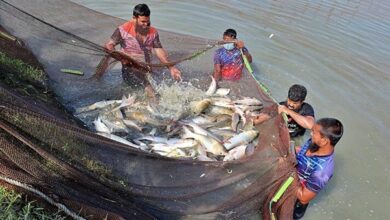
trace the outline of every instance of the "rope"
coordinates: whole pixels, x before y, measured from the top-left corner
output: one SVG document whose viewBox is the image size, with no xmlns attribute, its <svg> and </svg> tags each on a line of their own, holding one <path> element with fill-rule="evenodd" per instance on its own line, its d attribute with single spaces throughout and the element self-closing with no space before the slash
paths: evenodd
<svg viewBox="0 0 390 220">
<path fill-rule="evenodd" d="M 42 192 L 26 184 L 22 183 L 4 176 L 0 175 L 0 180 L 2 180 L 12 185 L 17 186 L 24 189 L 37 195 L 43 199 L 50 204 L 54 206 L 55 206 L 66 214 L 74 219 L 79 220 L 84 220 L 86 219 L 80 216 L 76 213 L 67 208 L 66 206 L 60 203 L 55 202 L 54 200 L 47 196 Z"/>
</svg>

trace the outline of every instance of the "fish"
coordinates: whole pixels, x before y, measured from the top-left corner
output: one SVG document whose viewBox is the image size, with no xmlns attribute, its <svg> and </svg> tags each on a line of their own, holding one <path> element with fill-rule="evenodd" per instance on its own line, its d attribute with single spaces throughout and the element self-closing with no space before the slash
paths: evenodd
<svg viewBox="0 0 390 220">
<path fill-rule="evenodd" d="M 202 115 L 197 116 L 191 119 L 191 121 L 199 125 L 208 124 L 215 122 L 217 119 L 218 118 L 214 117 L 202 114 Z"/>
<path fill-rule="evenodd" d="M 169 139 L 164 137 L 150 136 L 143 136 L 134 140 L 142 141 L 140 140 L 146 140 L 150 141 L 154 143 L 160 143 L 167 144 L 168 140 Z"/>
<path fill-rule="evenodd" d="M 229 151 L 227 155 L 224 157 L 223 161 L 228 161 L 237 160 L 243 158 L 246 154 L 247 145 L 240 145 Z"/>
<path fill-rule="evenodd" d="M 232 116 L 232 122 L 231 124 L 232 130 L 236 132 L 237 131 L 237 127 L 240 120 L 240 115 L 238 113 L 234 113 Z"/>
<path fill-rule="evenodd" d="M 204 99 L 200 101 L 198 101 L 190 102 L 190 106 L 191 112 L 195 115 L 199 115 L 201 113 L 206 109 L 207 109 L 211 102 L 211 100 L 209 99 Z"/>
<path fill-rule="evenodd" d="M 122 132 L 129 133 L 129 130 L 123 122 L 124 121 L 115 121 L 113 122 L 105 118 L 102 118 L 101 121 L 108 127 L 111 132 L 109 133 L 118 132 Z"/>
<path fill-rule="evenodd" d="M 220 100 L 215 101 L 213 100 L 211 104 L 215 106 L 217 106 L 231 109 L 235 107 L 234 106 L 231 102 L 219 101 Z"/>
<path fill-rule="evenodd" d="M 126 119 L 129 118 L 134 120 L 142 124 L 148 124 L 159 127 L 166 126 L 173 122 L 170 120 L 159 120 L 146 113 L 138 111 L 134 111 L 132 112 L 125 112 L 126 118 Z"/>
<path fill-rule="evenodd" d="M 84 112 L 91 111 L 104 108 L 117 104 L 121 104 L 122 100 L 110 100 L 106 101 L 100 101 L 88 106 L 83 107 L 79 108 L 76 109 L 75 114 L 79 114 Z"/>
<path fill-rule="evenodd" d="M 133 128 L 141 132 L 142 132 L 142 130 L 143 128 L 138 125 L 133 121 L 128 119 L 124 119 L 123 122 L 127 127 Z"/>
<path fill-rule="evenodd" d="M 244 112 L 241 108 L 237 107 L 237 105 L 235 105 L 234 110 L 234 112 L 239 114 L 243 124 L 245 127 L 246 121 L 247 121 L 246 116 Z"/>
<path fill-rule="evenodd" d="M 214 135 L 210 132 L 204 129 L 198 125 L 194 123 L 190 122 L 190 123 L 185 124 L 193 128 L 194 132 L 198 134 L 210 137 L 216 140 L 221 143 L 223 141 L 218 138 L 218 137 Z"/>
<path fill-rule="evenodd" d="M 224 143 L 224 146 L 226 150 L 231 150 L 231 149 L 240 145 L 247 144 L 252 141 L 257 137 L 259 132 L 255 130 L 251 130 L 249 131 L 245 131 L 231 138 Z"/>
<path fill-rule="evenodd" d="M 263 109 L 263 106 L 261 105 L 248 105 L 250 106 L 245 106 L 241 109 L 245 112 L 249 112 L 256 111 Z"/>
<path fill-rule="evenodd" d="M 137 145 L 130 142 L 123 138 L 112 134 L 102 133 L 97 133 L 100 135 L 115 141 L 132 147 L 135 148 L 139 149 L 141 147 Z"/>
<path fill-rule="evenodd" d="M 128 97 L 124 96 L 122 98 L 121 104 L 117 107 L 111 110 L 113 112 L 114 112 L 120 109 L 121 108 L 129 106 L 135 103 L 136 97 L 137 96 L 131 96 L 130 93 Z"/>
<path fill-rule="evenodd" d="M 237 134 L 229 127 L 228 129 L 214 128 L 208 130 L 214 134 L 214 135 L 218 135 L 218 136 L 222 137 L 223 141 L 227 140 L 231 138 Z"/>
<path fill-rule="evenodd" d="M 198 155 L 196 158 L 197 160 L 202 161 L 218 161 L 216 159 L 207 157 L 207 155 Z"/>
<path fill-rule="evenodd" d="M 205 147 L 207 152 L 209 152 L 215 155 L 224 155 L 227 153 L 222 144 L 212 138 L 202 135 L 193 133 L 185 126 L 183 126 L 184 133 L 185 134 L 181 137 L 185 139 L 188 138 L 192 138 L 198 141 L 201 145 Z"/>
<path fill-rule="evenodd" d="M 213 106 L 208 109 L 207 114 L 214 116 L 221 115 L 227 115 L 231 116 L 234 113 L 232 109 L 217 106 Z"/>
<path fill-rule="evenodd" d="M 221 96 L 225 96 L 229 94 L 230 93 L 230 89 L 228 88 L 218 88 L 215 93 L 215 95 Z"/>
<path fill-rule="evenodd" d="M 103 123 L 100 117 L 99 117 L 93 121 L 94 127 L 95 125 L 95 130 L 98 132 L 110 134 L 111 133 L 109 128 Z"/>
<path fill-rule="evenodd" d="M 250 98 L 246 97 L 245 98 L 238 100 L 233 101 L 234 104 L 249 105 L 262 105 L 262 102 L 254 98 Z"/>
<path fill-rule="evenodd" d="M 217 86 L 216 80 L 215 80 L 213 76 L 211 76 L 212 80 L 210 85 L 207 91 L 206 90 L 206 95 L 210 96 L 214 94 L 216 90 Z"/>
</svg>

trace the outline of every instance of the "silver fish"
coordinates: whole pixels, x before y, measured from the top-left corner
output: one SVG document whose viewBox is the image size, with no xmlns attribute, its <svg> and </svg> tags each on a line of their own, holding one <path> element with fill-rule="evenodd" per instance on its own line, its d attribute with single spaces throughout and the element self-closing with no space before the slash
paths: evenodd
<svg viewBox="0 0 390 220">
<path fill-rule="evenodd" d="M 133 121 L 128 119 L 124 119 L 123 121 L 126 126 L 132 128 L 133 128 L 141 132 L 142 130 L 142 128 Z"/>
<path fill-rule="evenodd" d="M 121 108 L 129 106 L 133 104 L 134 104 L 135 100 L 136 100 L 136 96 L 131 96 L 130 93 L 128 97 L 124 96 L 122 98 L 121 104 L 117 107 L 111 110 L 113 112 L 119 110 Z"/>
<path fill-rule="evenodd" d="M 211 76 L 212 80 L 210 85 L 206 93 L 206 95 L 210 96 L 214 94 L 216 90 L 217 86 L 216 80 L 215 80 L 213 76 Z"/>
<path fill-rule="evenodd" d="M 88 106 L 83 107 L 76 109 L 75 113 L 78 114 L 80 113 L 94 110 L 99 109 L 105 108 L 116 104 L 121 104 L 122 100 L 110 100 L 106 101 L 100 101 Z"/>
<path fill-rule="evenodd" d="M 228 161 L 237 160 L 243 158 L 246 154 L 247 145 L 240 145 L 229 151 L 227 155 L 224 157 L 223 161 Z"/>
<path fill-rule="evenodd" d="M 111 132 L 109 133 L 116 132 L 122 132 L 129 133 L 129 131 L 125 124 L 121 121 L 116 121 L 112 122 L 109 120 L 105 118 L 101 118 L 102 122 L 108 127 Z"/>
<path fill-rule="evenodd" d="M 237 127 L 240 119 L 240 115 L 238 113 L 234 113 L 232 116 L 232 122 L 231 124 L 232 130 L 236 132 L 237 131 Z"/>
<path fill-rule="evenodd" d="M 216 117 L 208 116 L 203 114 L 198 116 L 197 116 L 191 119 L 192 121 L 193 122 L 199 125 L 208 124 L 215 122 L 217 119 Z"/>
<path fill-rule="evenodd" d="M 237 100 L 233 101 L 234 104 L 249 105 L 262 105 L 262 102 L 258 100 L 259 99 L 244 97 L 246 98 L 240 99 L 242 100 Z"/>
<path fill-rule="evenodd" d="M 226 151 L 220 143 L 212 138 L 202 135 L 196 134 L 192 132 L 186 127 L 185 126 L 183 127 L 184 133 L 183 138 L 192 138 L 196 140 L 204 146 L 207 150 L 207 151 L 216 155 L 225 155 L 226 153 Z"/>
<path fill-rule="evenodd" d="M 98 132 L 104 133 L 108 133 L 108 134 L 110 133 L 110 129 L 103 123 L 100 117 L 96 118 L 98 119 L 95 119 L 93 123 L 95 127 L 95 130 Z"/>
<path fill-rule="evenodd" d="M 224 145 L 225 149 L 229 150 L 240 145 L 242 145 L 247 144 L 257 137 L 259 132 L 255 130 L 251 130 L 249 131 L 245 131 L 231 138 L 224 143 Z"/>
<path fill-rule="evenodd" d="M 215 93 L 215 95 L 221 96 L 225 96 L 229 94 L 230 93 L 230 89 L 228 88 L 218 88 Z"/>
<path fill-rule="evenodd" d="M 234 113 L 233 110 L 229 109 L 230 108 L 225 108 L 217 106 L 213 106 L 208 109 L 207 114 L 216 116 L 219 115 L 227 115 L 231 116 Z"/>
<path fill-rule="evenodd" d="M 210 132 L 204 129 L 198 125 L 194 123 L 191 122 L 186 124 L 191 127 L 192 127 L 195 133 L 206 136 L 210 137 L 218 141 L 218 142 L 222 142 L 223 141 L 218 138 L 218 137 L 214 135 Z"/>
</svg>

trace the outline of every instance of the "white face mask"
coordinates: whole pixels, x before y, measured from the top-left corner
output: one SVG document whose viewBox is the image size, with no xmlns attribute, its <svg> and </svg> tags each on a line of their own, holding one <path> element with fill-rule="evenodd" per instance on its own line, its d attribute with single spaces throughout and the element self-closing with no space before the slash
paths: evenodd
<svg viewBox="0 0 390 220">
<path fill-rule="evenodd" d="M 235 47 L 234 43 L 228 43 L 223 45 L 226 50 L 231 50 L 235 48 Z"/>
</svg>

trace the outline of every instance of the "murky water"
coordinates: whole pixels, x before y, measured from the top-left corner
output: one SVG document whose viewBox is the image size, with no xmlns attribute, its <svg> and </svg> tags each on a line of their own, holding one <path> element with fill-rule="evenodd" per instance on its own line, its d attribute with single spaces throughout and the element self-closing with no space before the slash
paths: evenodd
<svg viewBox="0 0 390 220">
<path fill-rule="evenodd" d="M 302 0 L 258 1 L 254 0 L 234 1 L 202 1 L 198 0 L 188 1 L 153 0 L 148 2 L 152 12 L 152 22 L 157 28 L 219 40 L 224 30 L 231 27 L 238 31 L 238 37 L 244 41 L 254 58 L 254 63 L 258 68 L 257 77 L 268 85 L 276 98 L 282 100 L 286 98 L 288 87 L 295 83 L 304 84 L 308 89 L 307 101 L 314 106 L 317 118 L 329 116 L 339 118 L 345 125 L 345 135 L 336 148 L 336 165 L 334 177 L 327 186 L 311 204 L 304 219 L 388 219 L 390 215 L 387 209 L 390 203 L 390 167 L 387 162 L 390 152 L 388 145 L 390 134 L 390 119 L 388 115 L 390 104 L 390 1 L 351 1 L 316 1 Z M 75 0 L 77 2 L 99 11 L 126 19 L 130 18 L 135 2 L 122 0 L 111 1 Z"/>
</svg>

